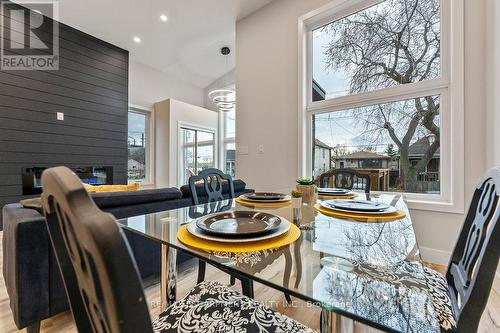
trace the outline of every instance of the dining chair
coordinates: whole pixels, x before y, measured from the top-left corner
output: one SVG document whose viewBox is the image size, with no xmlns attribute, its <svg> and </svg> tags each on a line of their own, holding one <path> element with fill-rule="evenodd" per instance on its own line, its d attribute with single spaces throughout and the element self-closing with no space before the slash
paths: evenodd
<svg viewBox="0 0 500 333">
<path fill-rule="evenodd" d="M 197 206 L 193 206 L 189 207 L 188 215 L 192 219 L 196 219 L 210 214 L 222 212 L 232 210 L 233 200 L 228 200 L 226 201 L 222 201 L 212 202 L 201 207 Z M 200 207 L 202 210 L 204 211 L 200 211 Z"/>
<path fill-rule="evenodd" d="M 210 207 L 214 208 L 213 203 L 225 200 L 223 195 L 224 183 L 227 183 L 230 199 L 235 197 L 232 177 L 218 169 L 211 168 L 211 169 L 202 170 L 197 176 L 190 177 L 189 182 L 190 191 L 193 199 L 193 205 L 199 205 L 200 202 L 198 188 L 199 190 L 199 184 L 203 183 L 203 188 L 208 198 L 208 203 L 207 208 Z M 236 280 L 239 279 L 242 285 L 242 292 L 247 296 L 253 298 L 254 292 L 253 281 L 240 276 L 236 276 L 228 272 L 230 275 L 230 285 L 234 285 Z M 205 279 L 206 269 L 206 262 L 199 260 L 198 269 L 198 283 L 201 283 Z M 285 298 L 290 305 L 291 302 L 291 298 L 289 294 L 285 293 Z M 285 275 L 285 280 L 290 278 Z"/>
<path fill-rule="evenodd" d="M 320 175 L 315 181 L 316 185 L 320 187 L 330 187 L 341 188 L 351 190 L 353 189 L 364 190 L 366 194 L 370 194 L 371 181 L 370 176 L 359 172 L 354 169 L 332 169 Z"/>
<path fill-rule="evenodd" d="M 437 316 L 442 332 L 476 332 L 483 312 L 486 306 L 493 283 L 500 256 L 500 201 L 500 168 L 495 168 L 490 170 L 476 188 L 470 206 L 450 260 L 445 276 L 429 268 L 425 268 L 428 285 L 431 291 Z"/>
<path fill-rule="evenodd" d="M 196 206 L 191 206 L 188 213 L 190 218 L 195 219 L 211 214 L 227 211 L 231 209 L 233 204 L 232 200 L 228 200 L 225 204 L 225 202 L 221 200 L 219 201 L 215 201 L 208 203 L 202 207 L 204 212 L 200 212 Z M 244 295 L 251 297 L 253 297 L 253 287 L 250 281 L 246 278 L 240 277 L 240 282 L 242 283 L 242 287 Z M 206 268 L 206 262 L 202 260 L 198 260 L 198 275 L 197 282 L 200 283 L 205 280 Z M 230 285 L 235 285 L 235 276 L 230 274 L 231 278 Z"/>
<path fill-rule="evenodd" d="M 211 168 L 200 171 L 198 175 L 194 175 L 189 178 L 189 186 L 193 205 L 200 205 L 199 192 L 200 184 L 203 184 L 203 190 L 207 197 L 207 203 L 211 203 L 224 200 L 223 191 L 223 182 L 228 183 L 230 198 L 234 198 L 234 184 L 231 176 L 218 169 Z M 198 283 L 202 282 L 205 279 L 206 265 L 205 261 L 199 260 L 198 275 Z M 244 283 L 251 283 L 246 280 L 241 280 L 243 290 L 250 290 L 249 293 L 245 292 L 245 295 L 249 296 L 253 295 L 253 287 L 247 286 L 243 286 Z M 235 277 L 231 274 L 230 283 L 233 286 L 235 282 Z"/>
<path fill-rule="evenodd" d="M 45 170 L 42 176 L 43 191 L 42 196 L 43 208 L 47 226 L 78 331 L 84 333 L 126 333 L 145 332 L 166 333 L 182 331 L 205 332 L 247 331 L 251 332 L 264 331 L 314 332 L 309 328 L 284 315 L 274 311 L 269 308 L 214 281 L 206 281 L 194 287 L 185 298 L 173 303 L 155 320 L 151 322 L 144 292 L 137 268 L 127 241 L 115 218 L 110 214 L 100 211 L 85 190 L 78 177 L 66 167 L 56 167 Z"/>
<path fill-rule="evenodd" d="M 191 176 L 189 179 L 189 185 L 193 203 L 193 205 L 199 205 L 200 203 L 198 190 L 200 186 L 196 186 L 202 183 L 204 192 L 208 198 L 208 203 L 217 201 L 224 200 L 223 191 L 225 182 L 229 189 L 229 198 L 234 198 L 235 194 L 233 181 L 231 176 L 218 169 L 210 168 L 201 171 L 198 175 Z"/>
</svg>

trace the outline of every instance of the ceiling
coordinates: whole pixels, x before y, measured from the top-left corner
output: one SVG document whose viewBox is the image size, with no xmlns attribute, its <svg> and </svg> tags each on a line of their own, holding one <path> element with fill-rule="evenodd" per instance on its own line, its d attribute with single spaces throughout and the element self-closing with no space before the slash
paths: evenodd
<svg viewBox="0 0 500 333">
<path fill-rule="evenodd" d="M 131 60 L 144 64 L 179 79 L 204 88 L 235 66 L 234 53 L 227 58 L 220 54 L 220 47 L 229 46 L 234 51 L 235 35 L 235 22 L 267 4 L 273 0 L 100 0 L 59 0 L 59 21 L 130 51 Z M 168 21 L 163 23 L 160 19 L 161 14 L 167 15 Z M 141 43 L 136 43 L 132 40 L 135 35 L 141 38 Z"/>
</svg>

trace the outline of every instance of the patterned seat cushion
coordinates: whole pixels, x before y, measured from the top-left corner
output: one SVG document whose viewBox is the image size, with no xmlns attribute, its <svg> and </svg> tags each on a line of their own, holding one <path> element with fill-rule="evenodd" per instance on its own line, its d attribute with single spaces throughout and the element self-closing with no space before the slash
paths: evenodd
<svg viewBox="0 0 500 333">
<path fill-rule="evenodd" d="M 436 271 L 426 267 L 424 267 L 426 277 L 433 301 L 434 306 L 436 313 L 442 332 L 452 332 L 456 330 L 456 321 L 453 314 L 450 297 L 448 293 L 447 282 L 443 275 Z"/>
<path fill-rule="evenodd" d="M 181 300 L 174 303 L 153 322 L 154 333 L 193 332 L 233 332 L 237 333 L 268 332 L 304 332 L 311 333 L 315 331 L 284 315 L 274 311 L 258 302 L 247 297 L 214 281 L 206 281 L 199 284 L 187 295 Z"/>
</svg>

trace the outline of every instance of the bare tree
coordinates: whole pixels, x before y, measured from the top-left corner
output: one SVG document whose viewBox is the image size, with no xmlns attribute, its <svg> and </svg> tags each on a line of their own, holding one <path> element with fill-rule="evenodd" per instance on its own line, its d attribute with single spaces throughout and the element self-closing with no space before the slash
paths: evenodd
<svg viewBox="0 0 500 333">
<path fill-rule="evenodd" d="M 338 144 L 332 148 L 332 152 L 334 157 L 336 157 L 343 156 L 348 154 L 348 149 L 346 145 L 342 145 Z"/>
<path fill-rule="evenodd" d="M 342 71 L 347 73 L 350 78 L 349 87 L 350 93 L 359 93 L 399 85 L 413 83 L 438 77 L 440 73 L 440 15 L 439 0 L 388 0 L 380 4 L 342 19 L 324 27 L 323 31 L 328 33 L 333 39 L 325 50 L 325 69 L 331 71 Z M 440 146 L 440 131 L 439 122 L 440 104 L 438 96 L 427 96 L 409 100 L 357 109 L 355 118 L 364 129 L 363 135 L 375 143 L 388 136 L 398 148 L 400 155 L 400 161 L 402 188 L 408 191 L 417 191 L 417 174 L 423 171 Z M 408 155 L 409 148 L 417 138 L 433 135 L 434 139 L 427 148 L 422 158 L 413 166 Z"/>
</svg>

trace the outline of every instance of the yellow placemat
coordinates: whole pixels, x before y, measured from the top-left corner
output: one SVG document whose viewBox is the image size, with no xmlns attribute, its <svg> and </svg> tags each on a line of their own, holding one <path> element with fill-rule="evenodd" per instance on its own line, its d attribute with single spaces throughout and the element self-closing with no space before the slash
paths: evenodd
<svg viewBox="0 0 500 333">
<path fill-rule="evenodd" d="M 379 214 L 368 214 L 350 213 L 337 211 L 329 210 L 323 207 L 319 204 L 315 204 L 315 209 L 325 215 L 333 217 L 349 219 L 353 219 L 357 221 L 374 223 L 381 222 L 388 222 L 402 219 L 406 216 L 405 212 L 399 210 L 394 213 L 381 215 Z"/>
<path fill-rule="evenodd" d="M 319 194 L 318 197 L 324 199 L 353 199 L 357 197 L 359 196 L 356 194 L 347 195 L 341 196 L 323 195 Z"/>
<path fill-rule="evenodd" d="M 282 202 L 249 202 L 244 200 L 240 198 L 235 198 L 235 202 L 244 206 L 251 207 L 267 207 L 274 208 L 285 207 L 291 204 L 291 200 Z"/>
<path fill-rule="evenodd" d="M 187 225 L 184 225 L 178 232 L 177 236 L 180 242 L 187 246 L 206 251 L 211 252 L 211 251 L 230 252 L 240 253 L 245 252 L 252 252 L 265 250 L 282 247 L 292 243 L 300 237 L 301 233 L 300 229 L 292 223 L 290 229 L 286 234 L 270 239 L 259 241 L 243 243 L 229 243 L 212 241 L 199 238 L 191 234 L 187 229 Z"/>
</svg>

